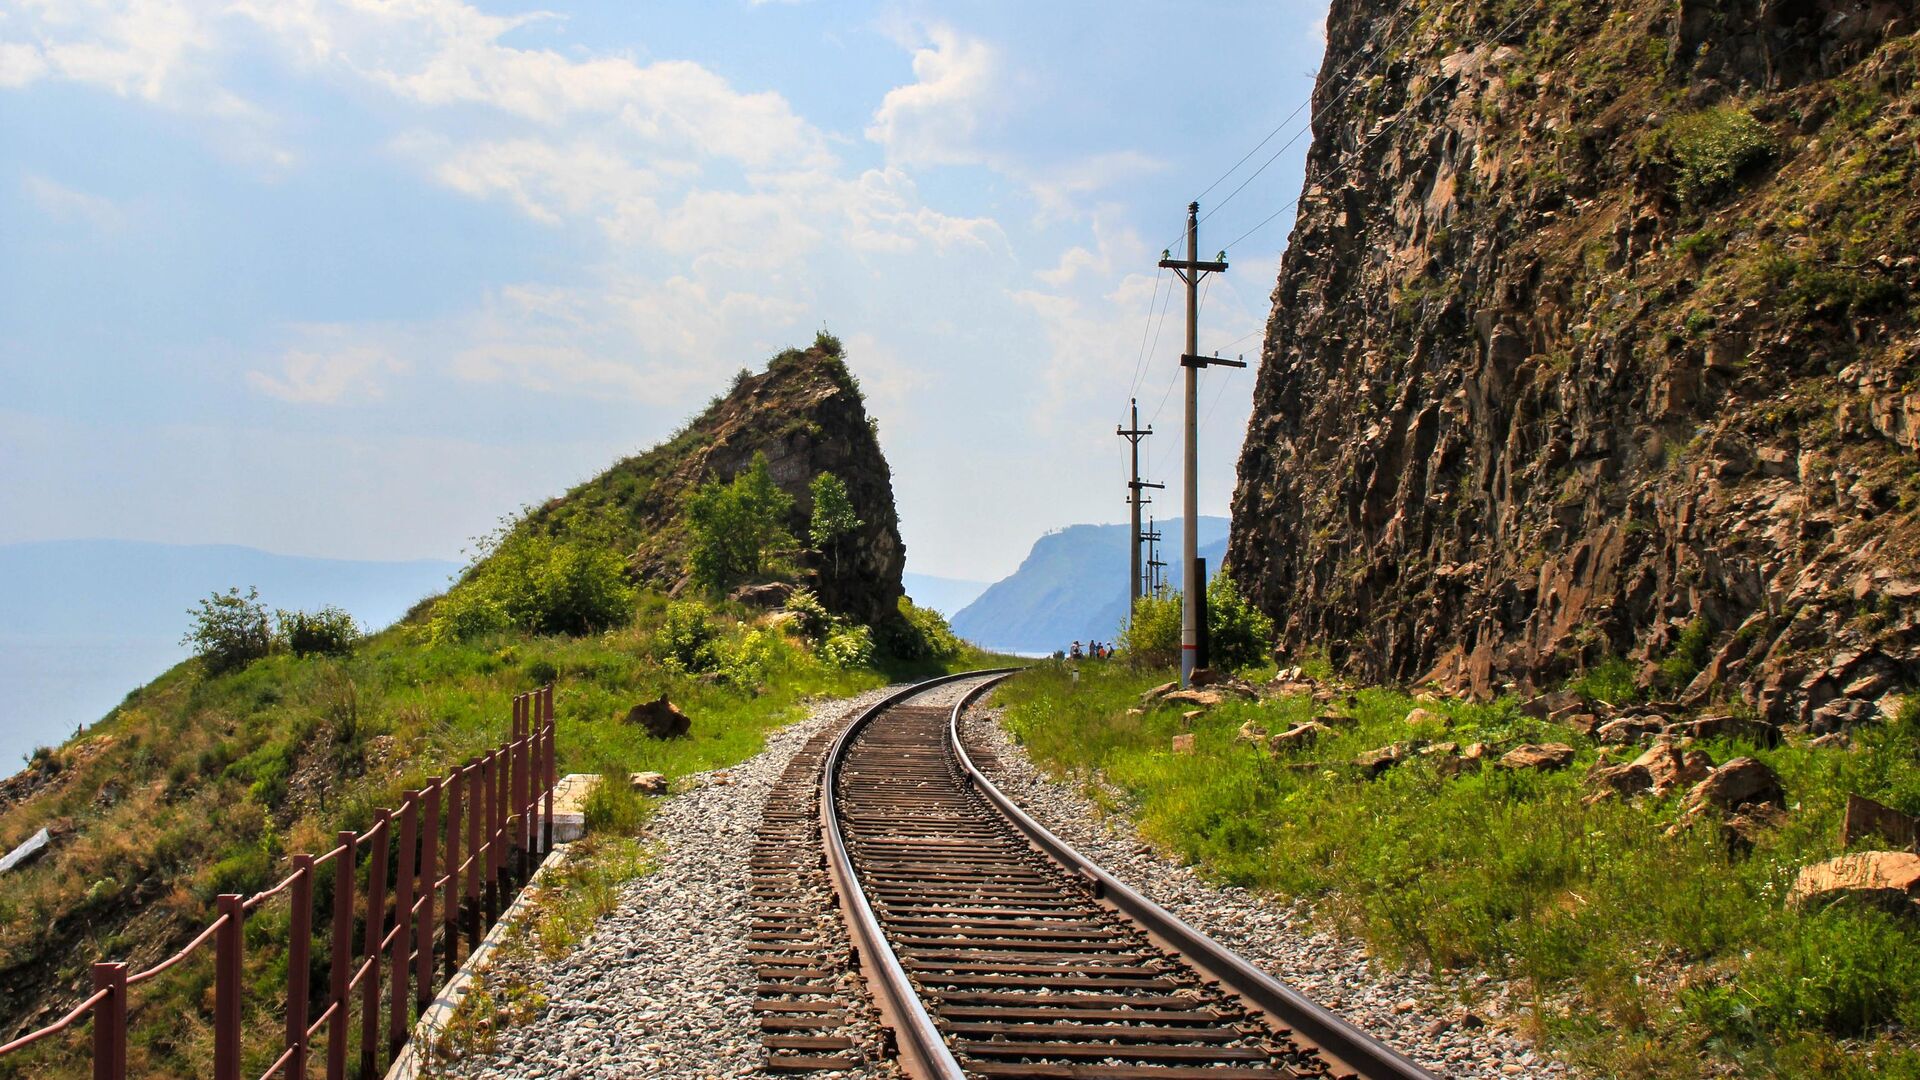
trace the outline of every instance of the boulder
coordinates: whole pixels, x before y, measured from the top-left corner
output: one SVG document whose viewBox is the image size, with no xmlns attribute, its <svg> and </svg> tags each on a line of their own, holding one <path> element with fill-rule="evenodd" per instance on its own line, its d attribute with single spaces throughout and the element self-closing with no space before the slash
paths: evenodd
<svg viewBox="0 0 1920 1080">
<path fill-rule="evenodd" d="M 1524 744 L 1508 752 L 1499 759 L 1498 768 L 1514 771 L 1526 770 L 1551 771 L 1563 768 L 1573 761 L 1575 754 L 1574 748 L 1565 744 L 1551 743 L 1547 744 Z"/>
<path fill-rule="evenodd" d="M 1848 854 L 1802 868 L 1789 893 L 1789 902 L 1797 906 L 1827 903 L 1844 899 L 1900 910 L 1920 913 L 1920 853 L 1888 851 L 1866 851 Z"/>
<path fill-rule="evenodd" d="M 1226 682 L 1230 679 L 1230 675 L 1209 667 L 1194 668 L 1189 674 L 1188 681 L 1190 687 L 1201 688 Z"/>
<path fill-rule="evenodd" d="M 1196 735 L 1191 733 L 1173 735 L 1171 742 L 1171 751 L 1176 754 L 1191 754 L 1195 753 Z"/>
<path fill-rule="evenodd" d="M 657 699 L 634 706 L 625 716 L 625 723 L 641 725 L 650 737 L 660 739 L 686 737 L 690 727 L 690 718 L 663 694 Z"/>
<path fill-rule="evenodd" d="M 1645 767 L 1637 763 L 1598 767 L 1588 774 L 1587 782 L 1592 791 L 1584 801 L 1590 805 L 1608 798 L 1619 797 L 1629 798 L 1651 790 L 1654 785 L 1653 777 Z"/>
<path fill-rule="evenodd" d="M 1140 699 L 1141 707 L 1150 707 L 1162 701 L 1167 695 L 1180 689 L 1177 681 L 1159 685 L 1143 693 Z"/>
<path fill-rule="evenodd" d="M 1182 713 L 1181 718 L 1181 725 L 1184 730 L 1191 730 L 1197 722 L 1205 715 L 1203 710 L 1190 710 Z"/>
<path fill-rule="evenodd" d="M 635 792 L 648 795 L 665 795 L 668 791 L 668 785 L 665 776 L 658 772 L 635 772 L 630 775 L 630 785 Z"/>
<path fill-rule="evenodd" d="M 1682 820 L 1689 820 L 1710 807 L 1729 814 L 1753 804 L 1767 804 L 1785 808 L 1785 794 L 1778 777 L 1771 768 L 1751 757 L 1741 757 L 1730 760 L 1693 786 L 1686 797 L 1682 809 Z"/>
<path fill-rule="evenodd" d="M 1664 731 L 1665 724 L 1662 718 L 1645 716 L 1619 717 L 1601 724 L 1594 730 L 1594 737 L 1604 744 L 1633 744 Z"/>
<path fill-rule="evenodd" d="M 1643 768 L 1650 777 L 1650 789 L 1655 796 L 1663 797 L 1680 788 L 1691 786 L 1706 778 L 1713 769 L 1711 758 L 1700 750 L 1685 750 L 1670 741 L 1661 741 L 1633 760 L 1632 766 Z"/>
<path fill-rule="evenodd" d="M 781 582 L 741 585 L 728 594 L 728 601 L 740 603 L 752 608 L 769 610 L 781 607 L 790 599 L 797 589 L 793 584 Z"/>
<path fill-rule="evenodd" d="M 1321 737 L 1332 733 L 1332 729 L 1326 725 L 1317 721 L 1310 721 L 1295 726 L 1270 738 L 1267 745 L 1270 753 L 1292 752 L 1310 746 Z"/>
<path fill-rule="evenodd" d="M 1388 769 L 1404 760 L 1405 749 L 1396 743 L 1360 754 L 1353 759 L 1353 765 L 1360 769 L 1365 778 L 1370 779 L 1377 777 Z"/>
<path fill-rule="evenodd" d="M 1448 725 L 1447 717 L 1422 707 L 1416 707 L 1407 714 L 1405 722 L 1408 726 L 1414 728 L 1417 733 L 1426 734 L 1436 734 L 1445 731 Z"/>
<path fill-rule="evenodd" d="M 1219 705 L 1225 700 L 1225 695 L 1218 689 L 1189 689 L 1185 690 L 1175 690 L 1162 696 L 1159 701 L 1164 704 L 1184 705 L 1192 707 L 1209 708 Z"/>
<path fill-rule="evenodd" d="M 1920 818 L 1886 806 L 1874 800 L 1850 793 L 1845 810 L 1840 837 L 1841 846 L 1847 847 L 1864 838 L 1877 837 L 1889 843 L 1920 852 Z"/>
</svg>

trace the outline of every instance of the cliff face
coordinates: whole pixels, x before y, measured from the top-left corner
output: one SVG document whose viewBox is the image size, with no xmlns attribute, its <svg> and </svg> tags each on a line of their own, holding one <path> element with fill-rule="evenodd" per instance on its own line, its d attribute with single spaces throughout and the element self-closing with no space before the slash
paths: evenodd
<svg viewBox="0 0 1920 1080">
<path fill-rule="evenodd" d="M 1912 4 L 1855 0 L 1631 0 L 1609 5 L 1333 0 L 1304 196 L 1279 277 L 1233 509 L 1230 568 L 1282 629 L 1283 648 L 1323 647 L 1354 672 L 1390 681 L 1429 678 L 1472 693 L 1553 682 L 1610 655 L 1633 658 L 1660 695 L 1694 703 L 1741 698 L 1773 722 L 1835 723 L 1867 714 L 1887 691 L 1920 677 L 1920 343 L 1914 309 L 1920 297 L 1920 46 Z"/>
<path fill-rule="evenodd" d="M 677 590 L 684 583 L 688 535 L 680 512 L 685 499 L 698 486 L 712 480 L 728 481 L 750 466 L 756 453 L 765 453 L 773 480 L 796 501 L 787 526 L 803 543 L 812 509 L 810 482 L 822 472 L 832 472 L 843 481 L 862 526 L 844 542 L 839 564 L 815 557 L 804 569 L 806 580 L 829 609 L 871 624 L 896 617 L 905 562 L 888 467 L 858 388 L 833 340 L 824 338 L 813 349 L 783 352 L 759 375 L 743 371 L 729 390 L 667 442 L 629 459 L 530 513 L 525 528 L 543 529 L 580 516 L 611 523 L 629 548 L 629 565 L 639 578 L 665 590 Z"/>
</svg>

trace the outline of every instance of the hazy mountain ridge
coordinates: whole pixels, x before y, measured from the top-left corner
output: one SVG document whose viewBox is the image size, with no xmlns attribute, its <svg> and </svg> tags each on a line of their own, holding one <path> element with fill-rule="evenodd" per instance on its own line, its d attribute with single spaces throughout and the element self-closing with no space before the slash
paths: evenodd
<svg viewBox="0 0 1920 1080">
<path fill-rule="evenodd" d="M 991 586 L 951 619 L 955 633 L 988 649 L 1043 654 L 1068 647 L 1072 641 L 1114 640 L 1127 617 L 1128 525 L 1081 524 L 1039 537 L 1015 573 Z M 1229 519 L 1203 516 L 1199 522 L 1200 553 L 1212 573 L 1218 567 L 1226 546 Z M 1178 562 L 1180 520 L 1158 522 L 1164 541 L 1160 549 L 1163 562 Z"/>
</svg>

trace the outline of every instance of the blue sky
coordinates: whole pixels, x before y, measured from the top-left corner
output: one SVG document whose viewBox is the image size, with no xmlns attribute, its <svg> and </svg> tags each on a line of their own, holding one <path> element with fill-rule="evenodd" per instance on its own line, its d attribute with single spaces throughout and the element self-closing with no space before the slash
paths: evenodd
<svg viewBox="0 0 1920 1080">
<path fill-rule="evenodd" d="M 513 507 L 544 498 L 667 435 L 738 371 L 826 326 L 842 337 L 880 422 L 913 571 L 982 580 L 1004 576 L 1045 529 L 1124 518 L 1124 443 L 1112 434 L 1133 391 L 1161 434 L 1148 441 L 1154 479 L 1177 480 L 1177 301 L 1155 337 L 1156 258 L 1180 230 L 1185 204 L 1302 105 L 1319 61 L 1324 3 L 893 3 L 745 2 L 531 4 L 434 0 L 0 0 L 0 541 L 92 537 L 245 544 L 293 554 L 356 558 L 450 557 Z M 1254 352 L 1291 212 L 1235 245 L 1202 310 L 1202 351 Z M 1202 511 L 1225 512 L 1253 379 L 1214 371 L 1204 376 Z M 1298 192 L 1303 136 L 1202 226 L 1205 256 L 1283 206 Z M 1302 112 L 1210 198 L 1213 204 L 1305 126 Z"/>
</svg>

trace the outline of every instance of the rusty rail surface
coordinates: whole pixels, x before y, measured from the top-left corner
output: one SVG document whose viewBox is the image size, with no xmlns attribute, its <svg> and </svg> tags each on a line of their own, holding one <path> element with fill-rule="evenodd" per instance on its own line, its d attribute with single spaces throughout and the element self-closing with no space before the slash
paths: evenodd
<svg viewBox="0 0 1920 1080">
<path fill-rule="evenodd" d="M 556 784 L 554 688 L 550 685 L 513 698 L 509 740 L 416 790 L 405 791 L 399 809 L 380 809 L 367 832 L 340 831 L 329 852 L 291 855 L 292 871 L 277 883 L 249 897 L 227 893 L 216 898 L 217 917 L 182 949 L 144 971 L 130 974 L 125 963 L 100 961 L 92 966 L 93 993 L 56 1022 L 0 1045 L 2 1058 L 92 1019 L 92 1073 L 96 1080 L 126 1080 L 129 991 L 191 958 L 212 940 L 215 976 L 213 1059 L 205 1074 L 216 1080 L 242 1080 L 245 923 L 251 913 L 285 896 L 289 905 L 289 939 L 282 1050 L 259 1079 L 307 1077 L 316 1038 L 325 1043 L 324 1071 L 328 1080 L 346 1080 L 355 1000 L 360 1006 L 358 1078 L 369 1080 L 399 1053 L 409 1036 L 413 1011 L 425 1012 L 437 988 L 435 974 L 451 979 L 465 948 L 470 954 L 553 844 L 553 791 Z M 312 978 L 316 871 L 337 858 L 331 907 L 328 992 L 317 1014 L 308 994 Z M 356 868 L 364 853 L 368 879 L 356 912 Z M 356 968 L 353 931 L 356 913 L 365 929 Z M 396 855 L 391 903 L 387 896 L 389 851 Z M 385 1054 L 381 1042 L 383 981 L 386 993 Z"/>
<path fill-rule="evenodd" d="M 910 704 L 911 699 L 953 679 L 922 684 L 878 704 L 842 735 L 823 775 L 823 831 L 863 970 L 901 1047 L 903 1063 L 917 1077 L 1093 1077 L 1150 1080 L 1360 1076 L 1366 1080 L 1433 1080 L 1428 1073 L 1202 935 L 1073 851 L 1001 795 L 971 761 L 959 740 L 958 720 L 965 708 L 1006 674 L 975 671 L 959 678 L 981 679 L 951 709 Z"/>
</svg>

